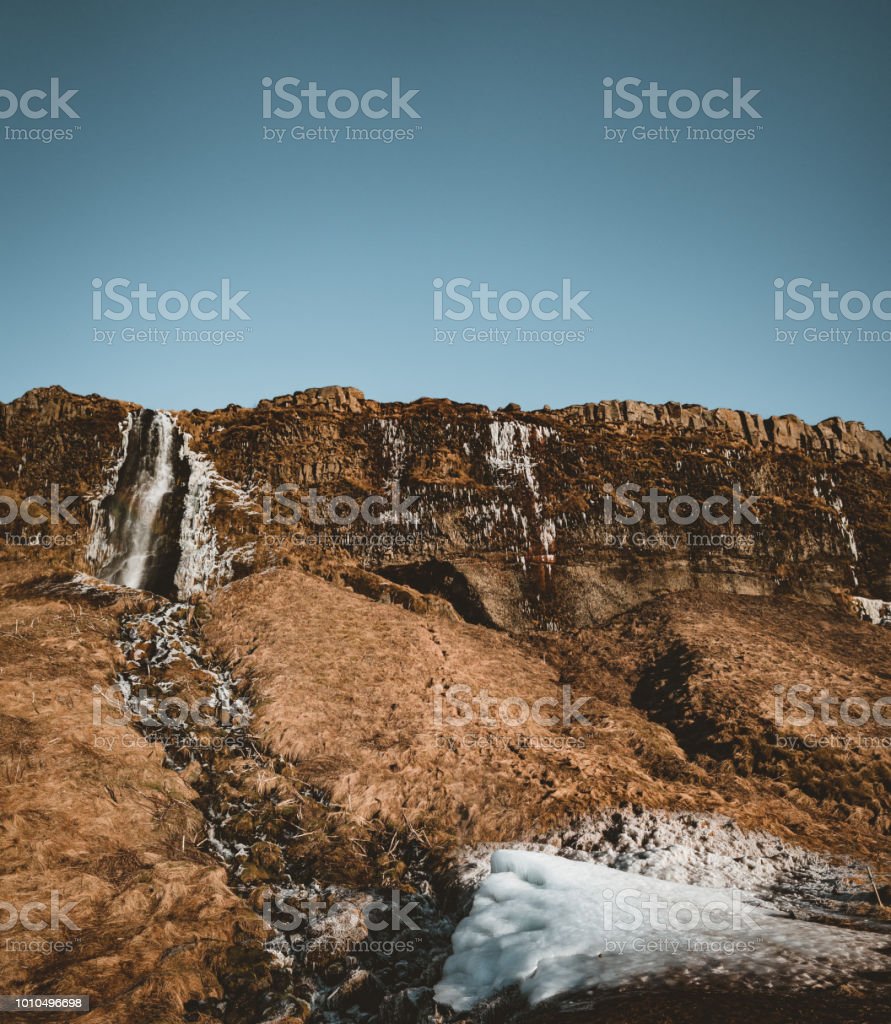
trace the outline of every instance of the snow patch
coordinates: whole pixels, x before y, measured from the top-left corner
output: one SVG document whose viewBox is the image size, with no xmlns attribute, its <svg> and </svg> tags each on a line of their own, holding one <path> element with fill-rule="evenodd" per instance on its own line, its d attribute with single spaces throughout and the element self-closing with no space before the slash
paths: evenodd
<svg viewBox="0 0 891 1024">
<path fill-rule="evenodd" d="M 481 884 L 469 915 L 457 926 L 452 941 L 453 950 L 434 993 L 437 1000 L 461 1012 L 515 984 L 532 1004 L 586 988 L 615 989 L 658 981 L 667 984 L 704 985 L 717 976 L 754 988 L 782 982 L 804 987 L 834 985 L 861 970 L 886 970 L 887 958 L 878 951 L 887 944 L 887 937 L 784 917 L 757 896 L 744 890 L 698 886 L 625 872 L 590 862 L 573 861 L 550 853 L 500 849 L 491 855 L 491 872 Z"/>
<path fill-rule="evenodd" d="M 853 600 L 861 619 L 868 621 L 875 625 L 891 625 L 891 602 L 857 596 L 853 596 Z"/>
</svg>

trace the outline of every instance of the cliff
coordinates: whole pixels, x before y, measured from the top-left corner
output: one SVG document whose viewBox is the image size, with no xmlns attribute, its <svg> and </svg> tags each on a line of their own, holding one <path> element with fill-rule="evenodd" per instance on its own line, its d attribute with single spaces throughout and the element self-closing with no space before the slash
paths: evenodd
<svg viewBox="0 0 891 1024">
<path fill-rule="evenodd" d="M 887 601 L 891 596 L 891 525 L 886 508 L 891 450 L 884 436 L 857 423 L 831 419 L 811 427 L 792 416 L 770 417 L 698 406 L 613 401 L 528 412 L 425 398 L 407 404 L 374 402 L 352 387 L 325 387 L 300 391 L 244 407 L 176 413 L 176 420 L 197 458 L 206 460 L 210 525 L 218 550 L 218 581 L 289 560 L 331 568 L 348 561 L 451 602 L 466 617 L 512 630 L 578 628 L 598 622 L 660 594 L 687 591 L 762 595 L 792 593 L 826 605 L 849 593 Z M 91 395 L 81 398 L 56 387 L 32 391 L 0 409 L 0 484 L 13 498 L 43 492 L 56 482 L 65 493 L 79 493 L 84 516 L 76 536 L 75 556 L 86 548 L 94 506 L 106 492 L 121 449 L 121 423 L 136 406 Z M 689 525 L 647 517 L 628 527 L 608 515 L 610 490 L 626 481 L 669 498 L 749 495 L 757 517 L 719 527 L 699 519 Z M 326 501 L 339 494 L 359 504 L 369 496 L 392 494 L 394 487 L 410 508 L 382 523 L 326 515 L 316 524 L 300 502 L 313 490 Z M 290 485 L 294 507 L 278 501 L 275 490 Z"/>
</svg>

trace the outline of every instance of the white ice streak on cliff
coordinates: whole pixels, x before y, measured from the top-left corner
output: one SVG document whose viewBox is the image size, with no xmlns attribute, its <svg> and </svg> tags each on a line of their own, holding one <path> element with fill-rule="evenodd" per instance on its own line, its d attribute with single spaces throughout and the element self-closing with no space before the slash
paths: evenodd
<svg viewBox="0 0 891 1024">
<path fill-rule="evenodd" d="M 376 421 L 381 431 L 381 452 L 386 471 L 385 482 L 386 497 L 393 496 L 394 505 L 407 495 L 402 494 L 403 478 L 407 462 L 408 445 L 402 421 L 396 418 L 383 418 Z M 374 514 L 379 515 L 382 523 L 417 529 L 421 527 L 421 513 L 419 509 L 419 502 L 415 502 L 412 506 L 398 512 L 393 509 L 375 510 Z"/>
<path fill-rule="evenodd" d="M 556 524 L 553 518 L 545 517 L 539 482 L 536 474 L 537 463 L 532 452 L 533 443 L 541 443 L 553 435 L 549 427 L 533 426 L 512 420 L 493 420 L 489 425 L 489 444 L 485 459 L 492 470 L 499 487 L 505 488 L 518 484 L 528 492 L 534 528 L 538 531 L 537 539 L 541 546 L 540 560 L 549 565 L 555 561 Z M 515 505 L 510 505 L 511 514 L 521 530 L 527 549 L 529 545 L 529 524 L 526 517 Z M 520 562 L 526 567 L 525 555 L 520 555 Z"/>
<path fill-rule="evenodd" d="M 85 555 L 88 564 L 98 568 L 109 563 L 114 554 L 110 539 L 115 525 L 110 515 L 108 524 L 104 522 L 101 510 L 102 503 L 117 490 L 120 471 L 126 460 L 130 435 L 133 425 L 133 414 L 131 413 L 119 425 L 121 436 L 121 449 L 119 458 L 108 472 L 106 484 L 102 492 L 91 501 L 91 522 L 90 535 Z"/>
<path fill-rule="evenodd" d="M 891 602 L 857 596 L 852 597 L 861 619 L 868 621 L 875 625 L 891 625 Z"/>
<path fill-rule="evenodd" d="M 189 467 L 188 491 L 185 497 L 180 532 L 180 545 L 181 553 L 174 580 L 180 600 L 188 599 L 195 592 L 205 590 L 217 571 L 220 561 L 216 532 L 209 520 L 213 511 L 212 488 L 215 475 L 211 461 L 190 447 L 191 436 L 184 433 L 182 437 L 181 452 Z"/>
<path fill-rule="evenodd" d="M 217 472 L 211 460 L 203 454 L 191 448 L 192 436 L 182 431 L 181 455 L 189 465 L 189 482 L 184 504 L 180 535 L 181 554 L 174 581 L 180 600 L 186 600 L 194 594 L 208 589 L 213 585 L 223 585 L 233 577 L 233 560 L 250 561 L 255 553 L 256 544 L 248 544 L 236 549 L 222 550 L 211 519 L 215 506 L 213 499 L 214 490 L 226 492 L 235 498 L 233 508 L 251 509 L 253 504 L 251 495 Z"/>
<path fill-rule="evenodd" d="M 826 484 L 826 491 L 824 495 L 819 488 L 815 486 L 814 491 L 815 496 L 827 502 L 835 510 L 839 528 L 846 541 L 853 559 L 851 569 L 854 585 L 858 586 L 858 579 L 856 571 L 856 564 L 859 560 L 859 554 L 854 534 L 851 528 L 850 523 L 844 511 L 842 500 L 835 492 L 835 483 L 829 474 L 821 473 L 819 480 L 821 484 Z"/>
<path fill-rule="evenodd" d="M 404 471 L 407 446 L 400 420 L 393 418 L 378 420 L 382 435 L 382 452 L 384 460 L 388 466 L 387 484 L 390 486 L 401 483 L 401 478 Z"/>
</svg>

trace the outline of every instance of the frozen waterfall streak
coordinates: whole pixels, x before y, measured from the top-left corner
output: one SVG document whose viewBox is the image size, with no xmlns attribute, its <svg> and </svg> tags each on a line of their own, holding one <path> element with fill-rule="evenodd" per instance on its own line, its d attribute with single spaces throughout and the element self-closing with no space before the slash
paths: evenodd
<svg viewBox="0 0 891 1024">
<path fill-rule="evenodd" d="M 381 451 L 385 468 L 385 490 L 394 496 L 394 501 L 398 501 L 397 495 L 401 493 L 405 473 L 408 449 L 408 444 L 403 424 L 399 419 L 393 418 L 376 420 L 381 432 Z M 390 525 L 399 526 L 406 530 L 419 530 L 421 523 L 420 514 L 415 510 L 410 511 L 390 509 L 381 512 L 381 521 Z"/>
<path fill-rule="evenodd" d="M 536 464 L 532 455 L 532 442 L 540 443 L 547 440 L 553 433 L 549 428 L 529 425 L 510 420 L 494 420 L 489 424 L 490 444 L 486 457 L 501 487 L 517 483 L 528 492 L 529 500 L 529 511 L 534 522 L 530 524 L 524 514 L 513 507 L 513 515 L 522 533 L 526 550 L 530 547 L 529 526 L 535 526 L 538 532 L 537 541 L 540 551 L 530 554 L 533 560 L 546 566 L 548 572 L 555 561 L 556 525 L 554 520 L 545 516 L 539 483 L 535 472 Z M 525 571 L 527 567 L 526 554 L 520 554 L 519 559 Z"/>
<path fill-rule="evenodd" d="M 829 474 L 821 473 L 818 484 L 826 484 L 825 493 L 819 485 L 814 485 L 813 492 L 815 496 L 827 502 L 835 511 L 839 529 L 852 556 L 852 561 L 850 566 L 854 587 L 860 586 L 856 569 L 860 557 L 854 534 L 844 510 L 841 497 L 837 494 L 835 482 Z"/>
</svg>

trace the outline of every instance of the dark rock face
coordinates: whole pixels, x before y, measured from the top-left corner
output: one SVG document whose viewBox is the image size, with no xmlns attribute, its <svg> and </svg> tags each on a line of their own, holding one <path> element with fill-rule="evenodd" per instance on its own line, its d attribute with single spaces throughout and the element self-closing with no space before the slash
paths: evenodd
<svg viewBox="0 0 891 1024">
<path fill-rule="evenodd" d="M 882 435 L 836 419 L 811 428 L 792 417 L 764 419 L 744 413 L 687 406 L 608 402 L 550 412 L 491 411 L 484 407 L 423 398 L 409 405 L 368 402 L 354 389 L 328 388 L 276 398 L 253 409 L 236 408 L 181 417 L 221 473 L 260 496 L 287 482 L 325 496 L 386 494 L 393 485 L 418 499 L 404 521 L 383 527 L 354 522 L 349 550 L 392 579 L 447 597 L 456 607 L 472 593 L 482 606 L 471 621 L 489 621 L 509 629 L 583 627 L 606 619 L 655 595 L 685 590 L 756 595 L 795 593 L 825 603 L 839 590 L 885 598 L 891 593 L 891 530 L 886 505 L 891 450 Z M 606 522 L 604 498 L 608 488 L 628 481 L 666 496 L 729 496 L 735 486 L 746 496 L 758 496 L 753 507 L 760 522 L 716 527 L 700 520 L 689 526 L 643 520 L 637 527 Z M 283 550 L 304 547 L 313 533 L 337 534 L 337 528 L 314 526 L 305 517 L 291 529 L 255 521 L 258 564 L 275 562 Z M 430 568 L 447 562 L 461 578 L 462 596 Z M 375 543 L 389 533 L 390 543 Z"/>
<path fill-rule="evenodd" d="M 495 625 L 485 608 L 480 596 L 460 571 L 450 563 L 432 559 L 424 563 L 381 567 L 380 572 L 385 578 L 427 594 L 436 594 L 445 598 L 466 622 L 491 627 Z"/>
<path fill-rule="evenodd" d="M 208 459 L 230 488 L 211 482 L 209 524 L 230 577 L 323 549 L 326 557 L 353 559 L 391 579 L 447 598 L 463 616 L 513 630 L 575 628 L 596 624 L 657 595 L 693 589 L 712 601 L 724 594 L 765 595 L 790 593 L 828 604 L 842 591 L 885 600 L 891 598 L 891 521 L 886 513 L 891 447 L 881 434 L 834 418 L 812 427 L 790 416 L 765 419 L 748 413 L 675 404 L 604 402 L 551 411 L 524 412 L 424 398 L 409 404 L 380 404 L 351 388 L 330 386 L 264 400 L 256 407 L 177 413 L 177 427 L 191 435 L 191 450 Z M 56 388 L 33 391 L 0 410 L 0 484 L 23 495 L 54 482 L 98 499 L 110 468 L 120 461 L 120 424 L 133 407 Z M 637 526 L 608 521 L 605 497 L 626 480 L 667 498 L 729 496 L 734 488 L 752 497 L 759 522 L 714 526 L 700 519 L 689 525 L 643 519 Z M 297 522 L 263 514 L 263 501 L 284 483 L 295 487 L 295 502 L 315 490 L 321 499 L 393 494 L 415 498 L 404 516 L 389 516 L 384 523 L 313 521 L 304 504 Z M 171 544 L 160 555 L 154 587 L 168 592 L 184 470 L 181 465 L 158 520 Z M 133 499 L 135 463 L 123 467 L 121 508 Z"/>
<path fill-rule="evenodd" d="M 75 396 L 58 387 L 32 390 L 10 404 L 0 404 L 0 490 L 19 499 L 32 494 L 47 495 L 54 483 L 59 485 L 61 494 L 79 496 L 72 510 L 80 524 L 75 533 L 79 548 L 85 546 L 90 526 L 88 499 L 101 493 L 106 482 L 108 470 L 119 458 L 122 422 L 135 406 L 95 396 Z"/>
</svg>

